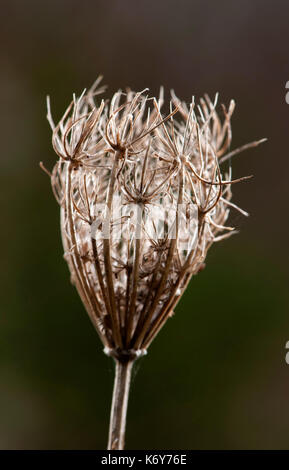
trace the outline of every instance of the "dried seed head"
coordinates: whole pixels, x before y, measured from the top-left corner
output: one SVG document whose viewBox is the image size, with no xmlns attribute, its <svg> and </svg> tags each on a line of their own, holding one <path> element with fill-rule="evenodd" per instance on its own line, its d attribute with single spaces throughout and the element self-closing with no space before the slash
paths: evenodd
<svg viewBox="0 0 289 470">
<path fill-rule="evenodd" d="M 217 94 L 213 103 L 207 95 L 197 107 L 193 99 L 189 106 L 171 93 L 170 113 L 165 117 L 161 114 L 162 94 L 158 99 L 148 97 L 147 90 L 137 93 L 132 91 L 116 93 L 110 101 L 97 103 L 94 97 L 104 90 L 97 89 L 98 81 L 92 89 L 73 100 L 58 125 L 54 126 L 48 101 L 48 118 L 53 131 L 52 144 L 59 158 L 51 174 L 51 181 L 54 194 L 61 207 L 61 228 L 65 255 L 73 281 L 107 351 L 121 359 L 137 356 L 146 349 L 172 312 L 192 276 L 203 269 L 206 254 L 211 244 L 235 233 L 234 229 L 225 225 L 232 207 L 247 214 L 231 202 L 231 184 L 241 180 L 232 180 L 230 168 L 224 177 L 219 165 L 238 151 L 226 155 L 231 143 L 231 118 L 235 105 L 232 100 L 228 109 L 223 106 L 223 120 L 216 112 Z M 248 145 L 256 146 L 260 141 Z"/>
</svg>

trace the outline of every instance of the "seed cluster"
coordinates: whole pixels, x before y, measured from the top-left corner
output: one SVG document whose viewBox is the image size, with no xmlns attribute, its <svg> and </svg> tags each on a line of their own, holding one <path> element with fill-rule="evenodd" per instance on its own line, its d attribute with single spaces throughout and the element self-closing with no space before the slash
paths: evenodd
<svg viewBox="0 0 289 470">
<path fill-rule="evenodd" d="M 219 165 L 236 152 L 227 153 L 231 143 L 231 117 L 235 106 L 232 100 L 227 110 L 223 105 L 223 118 L 219 117 L 216 110 L 217 96 L 213 102 L 206 95 L 197 106 L 193 98 L 189 105 L 181 101 L 172 93 L 167 116 L 162 115 L 163 95 L 162 89 L 158 99 L 149 97 L 146 90 L 137 93 L 129 90 L 115 93 L 111 101 L 97 100 L 98 95 L 104 91 L 97 81 L 91 89 L 73 100 L 58 124 L 54 125 L 48 102 L 48 119 L 53 130 L 53 147 L 59 158 L 51 174 L 51 181 L 54 194 L 61 207 L 61 229 L 65 255 L 71 274 L 71 279 L 108 353 L 122 360 L 144 352 L 173 311 L 192 275 L 203 269 L 206 254 L 212 243 L 223 239 L 234 233 L 234 229 L 225 225 L 232 207 L 246 214 L 231 202 L 231 184 L 241 180 L 232 180 L 230 167 L 223 176 Z"/>
</svg>

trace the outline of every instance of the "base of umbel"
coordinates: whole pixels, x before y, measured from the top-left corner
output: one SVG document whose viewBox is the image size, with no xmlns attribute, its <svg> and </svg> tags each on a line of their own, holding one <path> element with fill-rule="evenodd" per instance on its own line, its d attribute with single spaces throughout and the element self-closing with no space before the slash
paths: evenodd
<svg viewBox="0 0 289 470">
<path fill-rule="evenodd" d="M 136 349 L 138 350 L 132 349 L 126 349 L 128 350 L 117 348 L 114 349 L 106 347 L 104 349 L 104 353 L 109 356 L 121 362 L 123 361 L 126 362 L 130 360 L 134 361 L 135 360 L 147 354 L 147 350 L 145 349 Z"/>
</svg>

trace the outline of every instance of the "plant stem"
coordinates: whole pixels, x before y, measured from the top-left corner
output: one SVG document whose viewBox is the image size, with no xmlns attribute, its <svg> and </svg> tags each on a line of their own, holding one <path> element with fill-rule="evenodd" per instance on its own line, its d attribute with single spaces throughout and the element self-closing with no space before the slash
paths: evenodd
<svg viewBox="0 0 289 470">
<path fill-rule="evenodd" d="M 115 362 L 115 374 L 114 385 L 111 409 L 110 422 L 108 445 L 108 450 L 123 450 L 124 448 L 127 408 L 130 385 L 133 360 L 123 361 L 116 359 Z"/>
</svg>

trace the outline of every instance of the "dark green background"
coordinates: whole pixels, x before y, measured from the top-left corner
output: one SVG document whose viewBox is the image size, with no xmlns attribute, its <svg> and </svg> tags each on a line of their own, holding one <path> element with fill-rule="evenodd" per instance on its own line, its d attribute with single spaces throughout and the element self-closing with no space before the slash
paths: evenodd
<svg viewBox="0 0 289 470">
<path fill-rule="evenodd" d="M 150 348 L 148 356 L 139 361 L 135 370 L 128 416 L 127 448 L 176 449 L 289 448 L 289 367 L 285 361 L 285 345 L 289 337 L 288 292 L 288 243 L 289 107 L 285 101 L 285 84 L 289 78 L 288 54 L 289 32 L 288 24 L 289 6 L 287 1 L 182 1 L 92 1 L 1 1 L 0 37 L 1 55 L 0 94 L 1 98 L 1 283 L 0 350 L 0 448 L 68 448 L 105 448 L 113 375 L 113 362 L 103 355 L 100 343 L 74 289 L 70 284 L 59 234 L 59 209 L 52 195 L 48 178 L 37 166 L 41 159 L 50 169 L 55 160 L 50 141 L 51 135 L 45 116 L 45 94 L 51 94 L 53 114 L 58 118 L 70 100 L 72 92 L 81 93 L 101 72 L 109 85 L 108 96 L 120 87 L 131 86 L 139 91 L 148 85 L 157 94 L 160 83 L 189 101 L 191 95 L 220 92 L 221 102 L 228 104 L 230 97 L 236 98 L 237 106 L 233 122 L 233 147 L 267 136 L 268 143 L 235 158 L 234 177 L 254 173 L 254 179 L 234 187 L 234 200 L 251 213 L 249 220 L 234 212 L 231 220 L 240 230 L 240 234 L 213 247 L 208 256 L 206 269 L 193 279 L 176 312 Z"/>
</svg>

